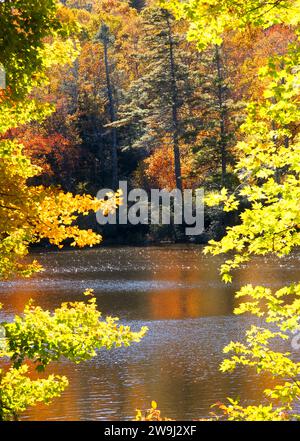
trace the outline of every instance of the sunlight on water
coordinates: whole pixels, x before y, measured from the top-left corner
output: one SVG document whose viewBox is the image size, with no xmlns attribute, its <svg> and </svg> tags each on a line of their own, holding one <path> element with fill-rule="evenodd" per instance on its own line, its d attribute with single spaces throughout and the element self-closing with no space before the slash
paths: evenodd
<svg viewBox="0 0 300 441">
<path fill-rule="evenodd" d="M 37 257 L 47 270 L 31 280 L 0 283 L 1 299 L 5 309 L 0 318 L 10 318 L 14 314 L 22 311 L 25 303 L 31 298 L 45 308 L 53 309 L 63 301 L 83 299 L 82 292 L 85 288 L 94 288 L 100 309 L 104 314 L 118 316 L 125 322 L 137 329 L 143 324 L 149 325 L 150 331 L 146 338 L 138 345 L 109 352 L 101 351 L 96 359 L 76 366 L 63 362 L 54 366 L 55 372 L 66 374 L 70 380 L 70 386 L 62 397 L 50 406 L 40 406 L 27 412 L 25 419 L 105 419 L 131 419 L 137 407 L 146 407 L 154 398 L 167 416 L 177 418 L 188 419 L 208 416 L 212 402 L 225 401 L 227 396 L 239 397 L 249 403 L 259 400 L 262 391 L 271 381 L 267 378 L 256 378 L 251 372 L 239 370 L 232 375 L 225 375 L 218 372 L 218 366 L 222 358 L 222 349 L 230 340 L 240 338 L 247 324 L 247 319 L 231 315 L 236 304 L 232 293 L 241 285 L 247 283 L 264 284 L 275 288 L 299 279 L 299 253 L 281 260 L 257 259 L 237 272 L 234 286 L 224 286 L 219 279 L 218 269 L 221 259 L 203 256 L 201 246 L 178 246 L 139 248 L 130 247 L 102 248 L 92 250 L 37 253 Z"/>
</svg>

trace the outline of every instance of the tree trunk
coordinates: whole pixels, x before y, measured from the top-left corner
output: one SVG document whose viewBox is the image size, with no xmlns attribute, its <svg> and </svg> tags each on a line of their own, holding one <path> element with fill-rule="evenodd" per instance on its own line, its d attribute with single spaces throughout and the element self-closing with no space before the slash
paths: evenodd
<svg viewBox="0 0 300 441">
<path fill-rule="evenodd" d="M 217 91 L 219 111 L 220 140 L 221 165 L 222 177 L 222 183 L 224 186 L 227 169 L 227 153 L 226 130 L 226 115 L 225 98 L 223 92 L 223 85 L 224 81 L 222 73 L 221 57 L 220 56 L 219 48 L 216 44 L 215 49 L 215 56 L 217 71 Z"/>
<path fill-rule="evenodd" d="M 275 180 L 278 185 L 280 183 L 281 175 L 280 169 L 276 168 L 275 171 Z M 285 136 L 284 139 L 284 144 L 285 148 L 288 148 L 289 146 L 289 140 L 288 136 Z M 275 121 L 273 120 L 271 124 L 273 132 L 275 133 L 277 131 L 277 127 Z M 273 142 L 277 150 L 278 146 L 278 141 L 276 135 L 274 134 L 273 138 Z M 280 84 L 285 85 L 286 81 L 285 78 L 281 78 L 280 83 Z M 280 67 L 282 70 L 286 67 L 285 66 L 284 62 L 281 62 Z M 272 104 L 276 104 L 276 99 L 274 96 L 271 100 Z M 285 128 L 287 128 L 286 125 Z"/>
<path fill-rule="evenodd" d="M 172 29 L 170 21 L 170 16 L 168 11 L 165 11 L 166 17 L 167 26 L 169 43 L 169 54 L 170 68 L 171 80 L 172 102 L 172 124 L 173 128 L 172 133 L 173 141 L 174 163 L 175 170 L 176 188 L 181 191 L 183 190 L 181 168 L 181 158 L 179 144 L 179 132 L 178 109 L 178 91 L 176 77 L 176 72 L 174 56 L 174 44 L 172 34 Z"/>
<path fill-rule="evenodd" d="M 107 92 L 109 104 L 110 122 L 113 123 L 116 121 L 116 116 L 115 107 L 112 88 L 110 76 L 109 64 L 108 57 L 108 43 L 105 38 L 103 42 L 104 52 L 104 57 L 106 76 Z M 118 157 L 117 134 L 117 129 L 114 127 L 112 127 L 111 132 L 111 140 L 112 144 L 111 148 L 112 172 L 112 184 L 113 190 L 117 190 L 118 184 Z"/>
</svg>

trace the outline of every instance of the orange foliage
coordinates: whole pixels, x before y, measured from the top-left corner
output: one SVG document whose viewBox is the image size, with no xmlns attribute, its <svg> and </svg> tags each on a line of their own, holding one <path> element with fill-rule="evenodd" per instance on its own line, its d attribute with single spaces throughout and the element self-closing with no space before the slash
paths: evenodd
<svg viewBox="0 0 300 441">
<path fill-rule="evenodd" d="M 226 62 L 230 72 L 232 88 L 235 99 L 243 100 L 252 99 L 260 99 L 264 88 L 264 84 L 258 76 L 259 69 L 266 64 L 269 57 L 276 54 L 282 54 L 286 52 L 289 43 L 293 42 L 296 37 L 294 31 L 289 27 L 281 25 L 275 25 L 265 30 L 253 28 L 251 28 L 242 34 L 232 32 L 226 36 L 224 46 L 224 51 L 226 55 Z"/>
<path fill-rule="evenodd" d="M 146 169 L 145 172 L 148 179 L 152 187 L 157 188 L 171 190 L 177 187 L 176 186 L 174 171 L 174 155 L 172 146 L 167 144 L 154 150 L 150 157 L 145 160 Z M 190 177 L 193 167 L 193 157 L 188 147 L 181 147 L 181 164 L 183 180 L 183 188 L 192 188 L 196 181 Z"/>
<path fill-rule="evenodd" d="M 30 157 L 33 163 L 41 167 L 43 175 L 48 177 L 59 176 L 63 177 L 64 174 L 68 173 L 72 174 L 80 158 L 80 154 L 79 149 L 74 146 L 71 141 L 67 139 L 59 133 L 47 133 L 42 127 L 24 126 L 23 128 L 10 130 L 4 137 L 5 138 L 18 140 L 24 147 L 24 151 L 28 157 Z"/>
<path fill-rule="evenodd" d="M 120 72 L 124 72 L 126 79 L 124 87 L 129 86 L 129 82 L 138 78 L 140 65 L 138 61 L 139 51 L 139 43 L 141 35 L 141 18 L 136 9 L 131 7 L 128 1 L 112 0 L 102 0 L 95 8 L 95 12 L 99 15 L 100 19 L 106 23 L 115 37 L 115 56 L 117 68 Z"/>
</svg>

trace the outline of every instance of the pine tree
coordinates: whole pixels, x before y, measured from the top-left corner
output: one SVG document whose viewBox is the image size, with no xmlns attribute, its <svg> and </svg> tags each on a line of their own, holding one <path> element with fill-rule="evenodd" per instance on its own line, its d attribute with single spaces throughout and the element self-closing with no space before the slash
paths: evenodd
<svg viewBox="0 0 300 441">
<path fill-rule="evenodd" d="M 116 120 L 116 104 L 115 100 L 110 68 L 109 46 L 113 44 L 114 39 L 110 31 L 108 26 L 104 23 L 102 23 L 98 32 L 95 39 L 103 44 L 103 53 L 105 69 L 106 91 L 108 103 L 108 108 L 110 123 L 113 124 Z M 117 130 L 115 126 L 111 126 L 111 153 L 112 185 L 114 190 L 116 190 L 118 185 L 118 155 L 117 134 Z"/>
<path fill-rule="evenodd" d="M 231 73 L 227 63 L 227 53 L 224 45 L 215 45 L 199 54 L 199 66 L 201 78 L 201 89 L 200 93 L 201 97 L 202 119 L 203 125 L 194 148 L 196 159 L 196 170 L 204 175 L 206 186 L 221 186 L 225 183 L 229 184 L 228 180 L 230 176 L 229 170 L 234 161 L 232 150 L 235 140 L 235 134 L 239 123 L 238 110 L 241 110 L 242 104 L 235 101 L 232 92 L 230 79 Z"/>
<path fill-rule="evenodd" d="M 140 44 L 140 51 L 141 75 L 139 79 L 133 82 L 125 98 L 126 104 L 122 106 L 118 124 L 126 126 L 128 135 L 125 141 L 125 147 L 142 148 L 144 152 L 150 153 L 155 149 L 163 145 L 172 146 L 174 158 L 174 171 L 176 186 L 181 191 L 183 187 L 182 180 L 180 145 L 189 141 L 191 134 L 195 132 L 197 118 L 189 111 L 193 103 L 194 94 L 192 76 L 185 61 L 185 55 L 183 40 L 183 33 L 179 34 L 173 16 L 165 9 L 154 7 L 148 7 L 142 12 L 143 24 L 143 34 Z"/>
</svg>

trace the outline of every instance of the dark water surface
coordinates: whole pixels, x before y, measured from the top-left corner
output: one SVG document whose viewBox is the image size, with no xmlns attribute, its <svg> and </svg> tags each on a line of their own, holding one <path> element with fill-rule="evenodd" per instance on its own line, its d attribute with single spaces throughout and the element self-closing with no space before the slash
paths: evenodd
<svg viewBox="0 0 300 441">
<path fill-rule="evenodd" d="M 44 266 L 45 272 L 29 280 L 0 283 L 0 299 L 4 306 L 0 319 L 9 318 L 22 311 L 25 303 L 32 297 L 42 307 L 52 309 L 67 300 L 81 300 L 84 288 L 94 288 L 100 310 L 105 314 L 117 316 L 125 323 L 136 329 L 145 324 L 149 327 L 149 333 L 141 343 L 111 351 L 101 351 L 95 359 L 76 366 L 67 362 L 56 363 L 51 371 L 69 376 L 70 385 L 61 398 L 56 400 L 51 406 L 39 406 L 27 412 L 23 419 L 44 420 L 108 420 L 129 419 L 134 416 L 136 408 L 149 407 L 150 400 L 156 400 L 165 415 L 171 418 L 186 419 L 205 417 L 209 415 L 211 404 L 217 401 L 225 401 L 228 396 L 240 399 L 248 404 L 257 402 L 262 396 L 262 390 L 270 385 L 270 379 L 257 376 L 248 370 L 240 370 L 232 374 L 222 374 L 217 370 L 222 357 L 222 348 L 230 341 L 241 337 L 249 319 L 232 315 L 235 303 L 232 293 L 245 283 L 262 284 L 276 288 L 299 279 L 300 254 L 281 259 L 257 259 L 236 274 L 234 285 L 224 286 L 219 278 L 218 269 L 222 259 L 203 255 L 201 247 L 183 245 L 141 248 L 129 247 L 102 248 L 90 250 L 37 253 L 37 258 Z"/>
</svg>

